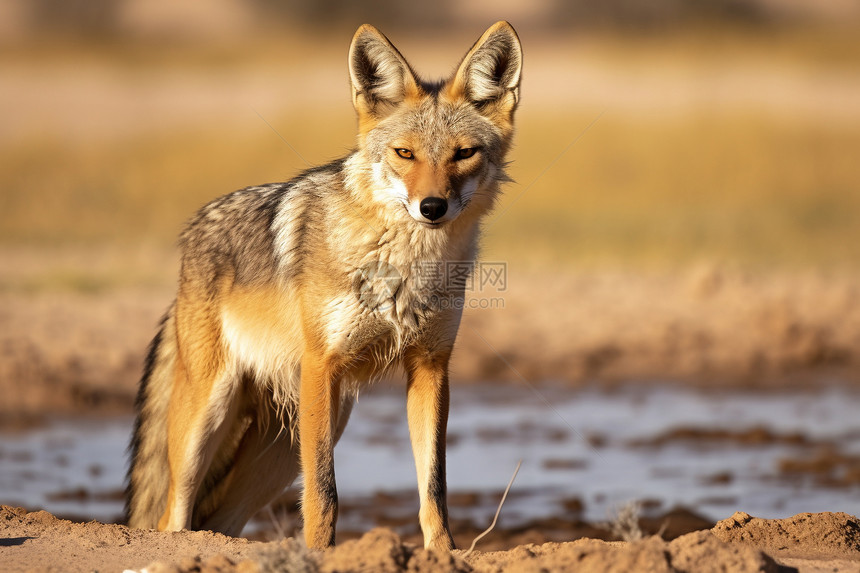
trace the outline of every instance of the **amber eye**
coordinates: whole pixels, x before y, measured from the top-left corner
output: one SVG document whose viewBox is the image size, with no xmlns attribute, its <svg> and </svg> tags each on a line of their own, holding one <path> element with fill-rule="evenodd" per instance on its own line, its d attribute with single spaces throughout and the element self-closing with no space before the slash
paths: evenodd
<svg viewBox="0 0 860 573">
<path fill-rule="evenodd" d="M 461 160 L 469 158 L 473 156 L 476 152 L 477 148 L 472 147 L 470 148 L 464 148 L 458 149 L 455 153 L 454 160 Z"/>
<path fill-rule="evenodd" d="M 408 149 L 404 148 L 395 148 L 395 151 L 399 157 L 406 159 L 414 159 L 414 155 L 412 151 Z"/>
</svg>

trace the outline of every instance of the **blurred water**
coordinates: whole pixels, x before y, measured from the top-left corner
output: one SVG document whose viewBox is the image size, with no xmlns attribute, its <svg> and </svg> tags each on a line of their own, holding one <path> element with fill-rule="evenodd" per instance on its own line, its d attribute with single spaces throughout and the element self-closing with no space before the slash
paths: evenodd
<svg viewBox="0 0 860 573">
<path fill-rule="evenodd" d="M 448 476 L 449 492 L 501 492 L 520 458 L 524 462 L 502 516 L 508 527 L 532 518 L 550 516 L 571 517 L 570 511 L 562 508 L 562 500 L 581 499 L 587 520 L 605 520 L 612 509 L 630 501 L 647 500 L 655 512 L 683 505 L 716 521 L 739 509 L 760 517 L 786 517 L 802 512 L 841 511 L 860 515 L 860 485 L 824 487 L 810 478 L 789 479 L 779 473 L 780 458 L 813 455 L 811 445 L 782 443 L 740 446 L 733 442 L 673 442 L 661 447 L 630 447 L 629 441 L 657 436 L 674 427 L 741 430 L 763 425 L 777 435 L 798 432 L 811 441 L 828 441 L 845 454 L 860 454 L 860 393 L 833 388 L 813 393 L 708 393 L 665 387 L 630 388 L 618 391 L 546 389 L 535 392 L 526 387 L 481 385 L 453 389 L 449 427 Z M 26 433 L 0 434 L 0 503 L 47 509 L 55 514 L 111 521 L 121 516 L 125 456 L 132 420 L 125 418 L 100 421 L 69 420 Z M 381 385 L 362 395 L 335 455 L 338 486 L 341 501 L 372 496 L 376 492 L 414 491 L 416 482 L 405 417 L 405 392 L 397 386 Z M 489 523 L 496 501 L 467 509 L 452 504 L 451 514 Z M 729 479 L 710 479 L 721 474 Z"/>
</svg>

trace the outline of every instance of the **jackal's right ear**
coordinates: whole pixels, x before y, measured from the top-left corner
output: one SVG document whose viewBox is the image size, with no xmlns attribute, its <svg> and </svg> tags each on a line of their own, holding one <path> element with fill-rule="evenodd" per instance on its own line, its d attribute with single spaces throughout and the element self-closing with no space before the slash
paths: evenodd
<svg viewBox="0 0 860 573">
<path fill-rule="evenodd" d="M 374 27 L 365 23 L 357 31 L 352 41 L 349 52 L 349 68 L 352 87 L 354 107 L 362 118 L 379 117 L 384 116 L 390 107 L 401 102 L 411 93 L 417 93 L 419 88 L 413 72 L 404 58 L 388 39 Z"/>
</svg>

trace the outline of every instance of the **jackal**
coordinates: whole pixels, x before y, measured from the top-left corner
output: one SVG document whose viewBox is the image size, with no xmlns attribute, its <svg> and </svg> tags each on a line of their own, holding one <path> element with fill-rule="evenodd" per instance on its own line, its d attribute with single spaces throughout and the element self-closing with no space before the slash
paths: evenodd
<svg viewBox="0 0 860 573">
<path fill-rule="evenodd" d="M 506 21 L 491 26 L 470 49 L 451 78 L 434 83 L 421 80 L 391 42 L 370 24 L 358 28 L 347 55 L 353 100 L 359 123 L 357 148 L 346 157 L 309 170 L 288 182 L 245 188 L 210 202 L 193 217 L 181 235 L 181 269 L 177 295 L 151 344 L 139 390 L 127 490 L 127 513 L 130 526 L 165 530 L 210 529 L 237 536 L 254 513 L 272 501 L 303 471 L 302 509 L 306 542 L 313 549 L 334 544 L 337 506 L 333 450 L 346 425 L 357 391 L 391 368 L 402 367 L 407 376 L 407 415 L 420 492 L 419 518 L 426 547 L 453 548 L 446 506 L 445 446 L 449 399 L 448 364 L 460 321 L 462 305 L 433 303 L 441 298 L 464 297 L 463 283 L 441 285 L 421 273 L 427 266 L 475 259 L 480 220 L 493 206 L 505 176 L 505 157 L 512 142 L 514 113 L 519 100 L 522 54 L 518 36 Z"/>
</svg>

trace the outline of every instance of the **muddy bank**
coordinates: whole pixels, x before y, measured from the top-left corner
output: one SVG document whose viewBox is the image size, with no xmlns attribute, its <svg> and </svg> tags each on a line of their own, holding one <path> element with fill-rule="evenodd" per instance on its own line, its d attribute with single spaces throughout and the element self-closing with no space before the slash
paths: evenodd
<svg viewBox="0 0 860 573">
<path fill-rule="evenodd" d="M 749 388 L 780 387 L 834 378 L 858 383 L 857 350 L 860 333 L 860 284 L 854 274 L 774 273 L 758 275 L 714 265 L 703 265 L 680 272 L 664 274 L 614 272 L 550 275 L 510 273 L 503 309 L 496 311 L 476 310 L 467 313 L 462 326 L 455 371 L 463 378 L 519 380 L 508 364 L 529 381 L 555 380 L 566 383 L 664 380 L 676 380 L 705 386 Z"/>
<path fill-rule="evenodd" d="M 781 273 L 756 276 L 709 266 L 666 275 L 592 271 L 576 275 L 529 272 L 509 267 L 503 291 L 497 285 L 472 292 L 473 307 L 492 303 L 496 308 L 467 308 L 451 367 L 454 384 L 491 380 L 495 382 L 574 385 L 677 380 L 704 386 L 750 388 L 817 386 L 826 381 L 860 383 L 858 351 L 860 347 L 860 281 L 852 274 Z M 0 393 L 4 394 L 0 417 L 6 425 L 51 415 L 129 412 L 146 348 L 159 318 L 173 297 L 172 287 L 87 289 L 21 289 L 13 284 L 0 291 Z"/>
<path fill-rule="evenodd" d="M 21 508 L 0 507 L 0 561 L 5 571 L 78 571 L 140 569 L 151 571 L 189 572 L 298 570 L 305 571 L 477 571 L 481 572 L 567 570 L 575 566 L 577 571 L 663 571 L 804 572 L 823 571 L 844 572 L 860 570 L 860 525 L 855 517 L 841 513 L 803 514 L 780 520 L 757 519 L 740 512 L 708 529 L 698 530 L 667 541 L 657 536 L 645 537 L 637 529 L 628 529 L 629 541 L 609 542 L 586 538 L 558 543 L 527 544 L 496 551 L 485 551 L 480 545 L 474 553 L 458 550 L 450 554 L 424 550 L 411 543 L 407 543 L 390 530 L 379 528 L 324 552 L 310 552 L 294 538 L 265 543 L 204 532 L 171 533 L 137 530 L 94 522 L 78 524 L 58 519 L 45 512 L 28 513 Z"/>
</svg>

